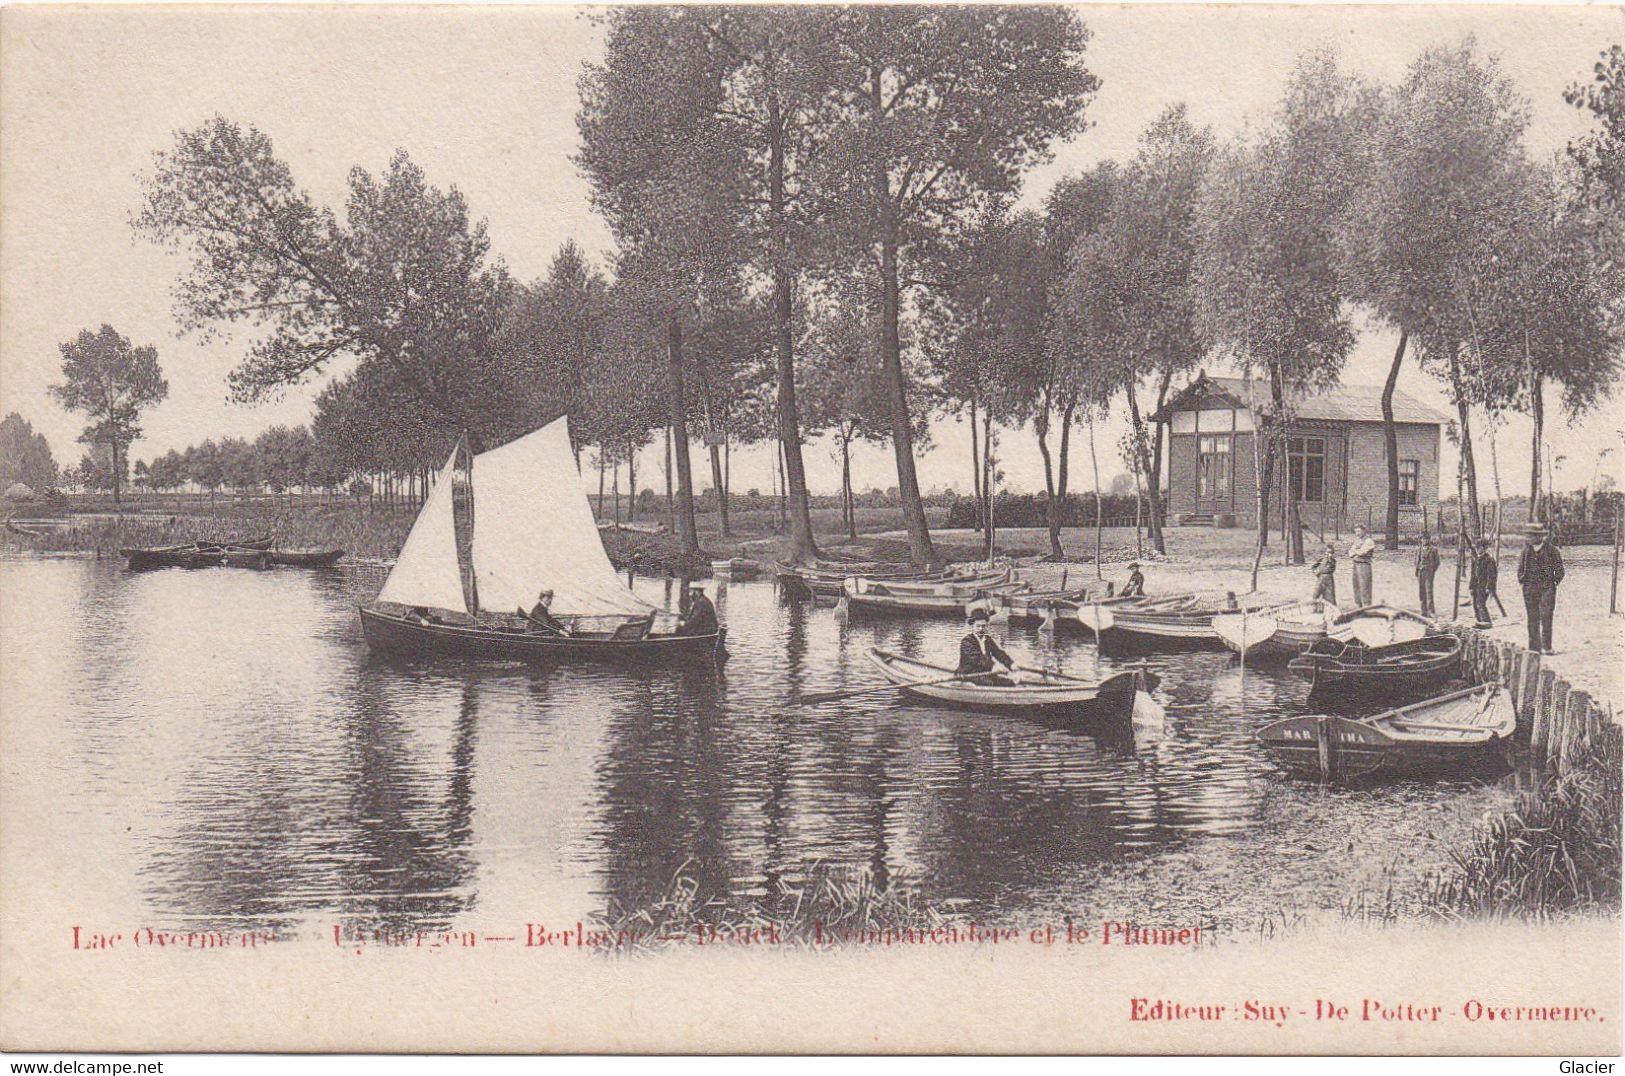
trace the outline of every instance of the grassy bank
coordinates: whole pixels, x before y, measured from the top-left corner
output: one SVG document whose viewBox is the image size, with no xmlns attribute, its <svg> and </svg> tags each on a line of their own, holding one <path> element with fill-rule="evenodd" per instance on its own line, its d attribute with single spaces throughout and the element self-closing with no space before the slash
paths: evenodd
<svg viewBox="0 0 1625 1076">
<path fill-rule="evenodd" d="M 1621 877 L 1622 761 L 1622 738 L 1619 726 L 1609 726 L 1586 747 L 1577 763 L 1566 775 L 1547 774 L 1539 788 L 1521 795 L 1517 804 L 1502 816 L 1492 820 L 1469 846 L 1453 853 L 1454 864 L 1435 878 L 1426 897 L 1427 915 L 1446 918 L 1544 918 L 1567 913 L 1603 912 L 1618 914 L 1621 909 Z"/>
</svg>

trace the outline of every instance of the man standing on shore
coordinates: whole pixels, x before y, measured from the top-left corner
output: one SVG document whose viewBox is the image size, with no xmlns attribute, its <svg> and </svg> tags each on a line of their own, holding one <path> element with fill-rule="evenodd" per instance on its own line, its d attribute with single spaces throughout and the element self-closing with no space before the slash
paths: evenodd
<svg viewBox="0 0 1625 1076">
<path fill-rule="evenodd" d="M 1488 603 L 1491 595 L 1496 593 L 1498 582 L 1498 565 L 1490 550 L 1490 544 L 1485 538 L 1479 537 L 1470 541 L 1471 556 L 1468 585 L 1475 613 L 1475 628 L 1486 629 L 1492 626 Z"/>
<path fill-rule="evenodd" d="M 1352 563 L 1353 587 L 1355 608 L 1362 608 L 1373 604 L 1372 587 L 1372 562 L 1376 546 L 1365 527 L 1357 524 L 1354 529 L 1355 539 L 1350 549 L 1350 556 Z"/>
<path fill-rule="evenodd" d="M 1553 623 L 1557 587 L 1565 575 L 1562 559 L 1555 546 L 1549 542 L 1546 527 L 1539 523 L 1531 523 L 1526 528 L 1528 543 L 1520 556 L 1517 573 L 1519 582 L 1523 589 L 1528 625 L 1529 649 L 1553 655 Z"/>
<path fill-rule="evenodd" d="M 1415 573 L 1417 577 L 1420 611 L 1425 616 L 1435 615 L 1434 600 L 1434 578 L 1440 563 L 1440 557 L 1430 533 L 1424 532 L 1421 546 L 1417 551 L 1415 563 Z"/>
</svg>

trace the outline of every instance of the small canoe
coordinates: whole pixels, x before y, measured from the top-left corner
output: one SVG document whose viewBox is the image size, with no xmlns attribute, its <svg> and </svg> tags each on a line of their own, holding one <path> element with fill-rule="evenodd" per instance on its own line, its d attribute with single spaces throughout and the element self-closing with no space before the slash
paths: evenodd
<svg viewBox="0 0 1625 1076">
<path fill-rule="evenodd" d="M 1343 640 L 1353 639 L 1372 647 L 1417 640 L 1440 631 L 1440 627 L 1431 620 L 1409 610 L 1382 604 L 1374 604 L 1345 612 L 1334 618 L 1328 628 L 1328 636 Z"/>
<path fill-rule="evenodd" d="M 1516 712 L 1508 691 L 1500 684 L 1490 683 L 1457 691 L 1358 720 L 1331 715 L 1298 716 L 1274 722 L 1259 730 L 1256 736 L 1276 762 L 1293 773 L 1326 777 L 1356 777 L 1381 771 L 1406 774 L 1435 773 L 1502 760 L 1504 747 L 1516 729 Z"/>
<path fill-rule="evenodd" d="M 269 552 L 270 564 L 277 566 L 286 566 L 312 568 L 329 567 L 334 566 L 344 554 L 344 549 L 323 550 L 315 549 L 274 549 Z"/>
<path fill-rule="evenodd" d="M 1154 691 L 1159 680 L 1154 674 L 1139 669 L 1095 681 L 1049 673 L 1023 673 L 1031 682 L 1012 685 L 984 684 L 968 681 L 933 683 L 955 675 L 955 670 L 873 647 L 867 653 L 868 658 L 890 682 L 903 686 L 907 695 L 951 707 L 1014 716 L 1066 718 L 1069 723 L 1127 724 L 1132 720 L 1137 694 Z"/>
<path fill-rule="evenodd" d="M 1327 636 L 1330 623 L 1342 613 L 1336 605 L 1317 599 L 1254 612 L 1228 612 L 1217 614 L 1212 619 L 1213 630 L 1226 647 L 1250 660 L 1284 659 L 1296 656 Z"/>
<path fill-rule="evenodd" d="M 1288 664 L 1289 669 L 1310 679 L 1314 691 L 1330 688 L 1360 692 L 1374 690 L 1408 692 L 1441 688 L 1459 673 L 1463 640 L 1452 634 L 1440 634 L 1372 648 L 1355 639 L 1344 640 L 1331 637 L 1316 643 Z"/>
</svg>

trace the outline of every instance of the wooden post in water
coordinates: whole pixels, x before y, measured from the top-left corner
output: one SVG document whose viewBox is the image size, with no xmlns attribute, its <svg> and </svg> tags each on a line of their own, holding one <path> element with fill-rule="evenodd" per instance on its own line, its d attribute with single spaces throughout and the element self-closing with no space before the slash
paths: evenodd
<svg viewBox="0 0 1625 1076">
<path fill-rule="evenodd" d="M 1556 677 L 1554 672 L 1552 686 L 1545 704 L 1548 710 L 1547 727 L 1547 763 L 1562 772 L 1564 750 L 1568 733 L 1567 710 L 1570 685 L 1566 680 Z"/>
<path fill-rule="evenodd" d="M 1561 753 L 1560 772 L 1567 772 L 1575 766 L 1580 756 L 1594 737 L 1590 727 L 1590 716 L 1595 708 L 1589 693 L 1581 689 L 1570 689 L 1567 699 L 1566 733 Z"/>
<path fill-rule="evenodd" d="M 1518 712 L 1518 723 L 1519 731 L 1532 739 L 1534 715 L 1535 695 L 1540 669 L 1541 659 L 1539 654 L 1522 649 L 1517 674 L 1520 685 Z"/>
<path fill-rule="evenodd" d="M 1549 756 L 1550 728 L 1550 702 L 1556 678 L 1555 673 L 1549 669 L 1540 669 L 1533 694 L 1533 705 L 1531 740 L 1531 750 L 1537 760 L 1545 761 Z"/>
</svg>

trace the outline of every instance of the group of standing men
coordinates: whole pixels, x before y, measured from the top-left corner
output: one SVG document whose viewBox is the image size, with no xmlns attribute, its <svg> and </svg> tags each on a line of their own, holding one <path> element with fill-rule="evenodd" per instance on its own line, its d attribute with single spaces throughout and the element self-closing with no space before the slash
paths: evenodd
<svg viewBox="0 0 1625 1076">
<path fill-rule="evenodd" d="M 1565 574 L 1561 555 L 1550 539 L 1546 525 L 1536 522 L 1525 527 L 1527 542 L 1518 559 L 1517 578 L 1524 594 L 1530 650 L 1549 654 L 1553 651 L 1553 623 L 1557 588 Z M 1499 608 L 1497 563 L 1489 542 L 1482 537 L 1472 540 L 1468 584 L 1478 628 L 1489 628 L 1492 624 L 1489 603 L 1493 599 Z M 1372 561 L 1377 547 L 1365 527 L 1357 525 L 1349 553 L 1353 569 L 1354 607 L 1359 608 L 1372 604 Z M 1442 558 L 1431 535 L 1425 533 L 1414 557 L 1414 573 L 1417 580 L 1420 611 L 1424 616 L 1435 616 L 1434 579 Z M 1330 542 L 1312 567 L 1317 579 L 1314 598 L 1336 603 L 1336 554 Z"/>
</svg>

